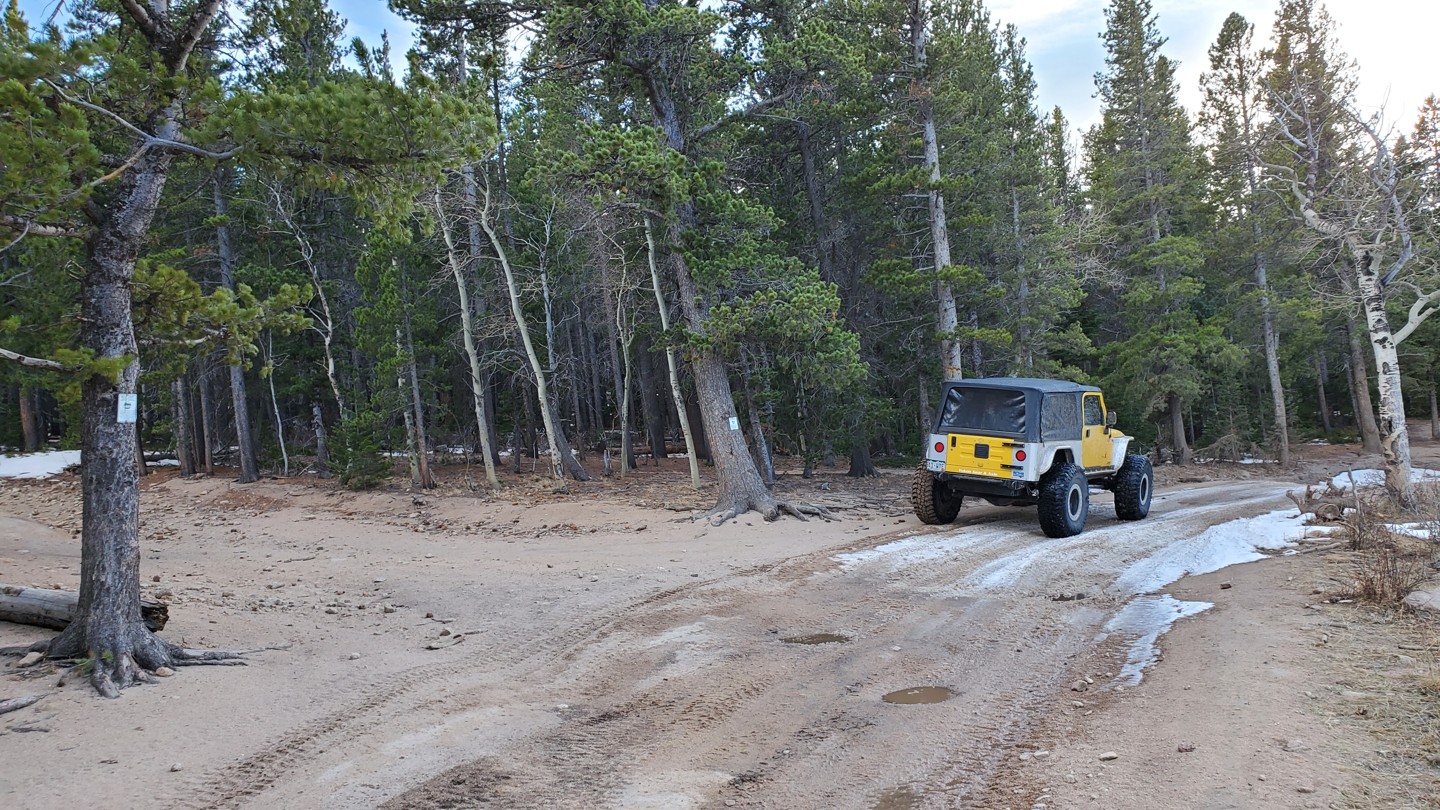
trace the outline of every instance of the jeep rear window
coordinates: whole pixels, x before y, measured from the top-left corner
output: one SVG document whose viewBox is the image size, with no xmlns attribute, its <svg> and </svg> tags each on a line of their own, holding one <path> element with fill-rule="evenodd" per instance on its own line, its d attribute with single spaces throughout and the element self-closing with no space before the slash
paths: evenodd
<svg viewBox="0 0 1440 810">
<path fill-rule="evenodd" d="M 948 390 L 940 420 L 940 428 L 945 431 L 1011 434 L 1023 435 L 1026 431 L 1025 393 L 1021 391 L 1006 389 L 953 387 Z"/>
</svg>

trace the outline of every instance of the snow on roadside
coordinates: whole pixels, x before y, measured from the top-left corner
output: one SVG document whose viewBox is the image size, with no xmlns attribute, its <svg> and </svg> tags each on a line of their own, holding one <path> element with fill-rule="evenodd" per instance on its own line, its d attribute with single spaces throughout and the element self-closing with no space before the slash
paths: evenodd
<svg viewBox="0 0 1440 810">
<path fill-rule="evenodd" d="M 1407 536 L 1423 540 L 1433 540 L 1433 535 L 1432 528 L 1434 524 L 1426 523 L 1408 523 L 1406 524 L 1385 524 L 1385 528 L 1393 533 Z"/>
<path fill-rule="evenodd" d="M 1144 670 L 1158 660 L 1158 640 L 1177 619 L 1204 611 L 1213 605 L 1206 602 L 1182 602 L 1169 595 L 1153 593 L 1185 576 L 1209 573 L 1233 565 L 1265 558 L 1262 550 L 1290 549 L 1308 533 L 1328 534 L 1334 527 L 1305 527 L 1304 518 L 1296 509 L 1282 509 L 1253 517 L 1235 519 L 1211 527 L 1198 535 L 1171 544 L 1130 565 L 1108 589 L 1113 596 L 1134 596 L 1106 625 L 1097 642 L 1117 632 L 1132 639 L 1125 664 L 1115 684 L 1132 687 L 1141 681 Z M 1334 486 L 1348 490 L 1352 476 L 1356 486 L 1383 486 L 1382 470 L 1357 470 L 1334 477 Z M 1440 480 L 1440 472 L 1415 469 L 1416 480 Z M 1427 538 L 1430 532 L 1418 535 L 1419 524 L 1389 528 Z"/>
<path fill-rule="evenodd" d="M 1306 533 L 1302 515 L 1294 508 L 1274 511 L 1249 518 L 1238 518 L 1211 527 L 1197 535 L 1162 547 L 1126 568 L 1108 590 L 1112 595 L 1133 597 L 1106 625 L 1097 642 L 1117 633 L 1130 639 L 1126 662 L 1114 684 L 1133 687 L 1141 682 L 1144 670 L 1159 660 L 1158 640 L 1178 619 L 1199 613 L 1213 606 L 1210 602 L 1181 602 L 1170 595 L 1153 593 L 1185 576 L 1209 573 L 1236 564 L 1265 558 L 1261 550 L 1276 550 L 1294 546 Z"/>
<path fill-rule="evenodd" d="M 1115 682 L 1121 685 L 1134 686 L 1141 682 L 1144 670 L 1159 660 L 1158 640 L 1178 619 L 1197 614 L 1213 607 L 1212 603 L 1197 601 L 1179 601 L 1167 593 L 1155 596 L 1142 596 L 1132 600 L 1107 622 L 1102 633 L 1097 636 L 1096 641 L 1104 641 L 1111 633 L 1120 633 L 1132 639 L 1128 649 L 1127 658 Z"/>
<path fill-rule="evenodd" d="M 1266 557 L 1259 550 L 1278 550 L 1292 546 L 1303 537 L 1307 528 L 1298 510 L 1293 508 L 1274 511 L 1253 517 L 1235 519 L 1210 527 L 1200 534 L 1167 545 L 1129 566 L 1108 589 L 1115 596 L 1126 596 L 1153 592 L 1185 576 L 1209 573 L 1231 565 L 1258 560 Z"/>
<path fill-rule="evenodd" d="M 9 456 L 0 456 L 0 478 L 31 479 L 41 479 L 60 474 L 66 468 L 80 463 L 80 450 L 71 451 L 51 451 Z"/>
<path fill-rule="evenodd" d="M 1384 485 L 1384 470 L 1372 469 L 1346 471 L 1333 477 L 1331 483 L 1334 488 L 1347 491 L 1350 489 L 1352 475 L 1356 486 L 1363 487 L 1379 487 Z M 1412 473 L 1412 479 L 1415 483 L 1440 481 L 1440 471 L 1422 468 L 1413 468 Z"/>
</svg>

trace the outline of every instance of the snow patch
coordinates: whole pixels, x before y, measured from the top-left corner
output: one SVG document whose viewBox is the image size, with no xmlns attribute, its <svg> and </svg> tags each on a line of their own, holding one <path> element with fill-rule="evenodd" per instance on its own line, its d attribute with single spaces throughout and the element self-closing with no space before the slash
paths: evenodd
<svg viewBox="0 0 1440 810">
<path fill-rule="evenodd" d="M 1088 544 L 1091 540 L 1082 534 L 1073 537 L 1029 545 L 1013 553 L 1005 555 L 982 566 L 966 579 L 966 584 L 984 589 L 1010 588 L 1016 586 L 1027 571 L 1042 558 L 1054 554 L 1063 554 L 1068 551 Z"/>
<path fill-rule="evenodd" d="M 994 538 L 985 538 L 983 533 L 960 532 L 947 534 L 926 534 L 900 539 L 871 548 L 836 555 L 833 559 L 838 562 L 843 570 L 848 571 L 860 565 L 882 559 L 889 561 L 892 570 L 914 565 L 919 565 L 948 557 L 957 551 L 981 542 L 993 542 Z"/>
<path fill-rule="evenodd" d="M 0 478 L 33 479 L 47 478 L 60 474 L 66 468 L 80 463 L 80 450 L 71 451 L 49 451 L 20 455 L 0 457 Z"/>
<path fill-rule="evenodd" d="M 1351 480 L 1353 475 L 1354 485 L 1358 487 L 1380 487 L 1384 485 L 1384 470 L 1372 469 L 1363 469 L 1344 472 L 1337 475 L 1332 479 L 1331 484 L 1336 489 L 1348 491 L 1351 487 Z M 1412 482 L 1431 482 L 1440 481 L 1440 471 L 1422 468 L 1413 468 L 1412 473 Z"/>
<path fill-rule="evenodd" d="M 1198 535 L 1168 545 L 1129 566 L 1109 589 L 1115 595 L 1145 594 L 1155 591 L 1185 576 L 1209 573 L 1234 564 L 1254 561 L 1266 557 L 1259 550 L 1278 550 L 1292 546 L 1305 535 L 1306 527 L 1299 512 L 1293 508 L 1274 511 L 1253 517 L 1236 519 L 1211 527 Z"/>
<path fill-rule="evenodd" d="M 1159 660 L 1158 640 L 1178 619 L 1197 614 L 1212 607 L 1212 603 L 1195 601 L 1180 601 L 1166 593 L 1158 596 L 1141 596 L 1131 601 L 1106 623 L 1104 631 L 1095 638 L 1097 642 L 1105 640 L 1111 634 L 1119 633 L 1132 638 L 1124 664 L 1116 681 L 1119 685 L 1134 686 L 1141 682 L 1144 670 Z"/>
<path fill-rule="evenodd" d="M 1396 534 L 1403 535 L 1423 540 L 1431 540 L 1433 536 L 1431 531 L 1434 524 L 1424 523 L 1408 523 L 1406 524 L 1385 524 L 1386 529 Z"/>
</svg>

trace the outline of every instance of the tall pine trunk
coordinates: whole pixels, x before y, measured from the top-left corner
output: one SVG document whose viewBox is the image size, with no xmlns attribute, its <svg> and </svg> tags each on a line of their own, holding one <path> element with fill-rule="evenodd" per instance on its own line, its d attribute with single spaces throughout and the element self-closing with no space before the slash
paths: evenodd
<svg viewBox="0 0 1440 810">
<path fill-rule="evenodd" d="M 933 252 L 937 306 L 937 331 L 941 336 L 941 355 L 944 379 L 949 380 L 962 378 L 963 343 L 956 338 L 959 323 L 954 291 L 946 275 L 952 265 L 944 197 L 939 186 L 942 176 L 932 93 L 928 73 L 929 22 L 925 0 L 910 0 L 909 15 L 912 55 L 915 74 L 913 85 L 922 133 L 924 171 L 930 184 L 927 190 L 927 204 Z"/>
<path fill-rule="evenodd" d="M 249 483 L 257 481 L 259 476 L 254 439 L 249 416 L 248 401 L 244 371 L 239 363 L 231 363 L 229 367 L 229 379 L 232 398 L 240 472 L 238 483 Z M 214 205 L 216 216 L 216 238 L 221 286 L 233 293 L 236 289 L 234 274 L 235 257 L 228 226 L 228 201 L 225 191 L 226 170 L 220 169 L 214 173 L 212 185 Z"/>
<path fill-rule="evenodd" d="M 640 343 L 638 349 L 636 362 L 638 369 L 641 408 L 653 465 L 659 465 L 660 459 L 667 457 L 666 417 L 663 398 L 654 368 L 653 350 L 648 337 L 642 333 L 639 337 Z"/>
<path fill-rule="evenodd" d="M 1322 428 L 1328 436 L 1333 430 L 1331 419 L 1331 408 L 1329 404 L 1326 389 L 1326 379 L 1328 375 L 1328 368 L 1323 351 L 1316 354 L 1317 392 L 1317 400 Z"/>
<path fill-rule="evenodd" d="M 1187 465 L 1191 463 L 1191 449 L 1187 440 L 1184 416 L 1184 400 L 1177 394 L 1170 394 L 1167 398 L 1167 404 L 1170 420 L 1170 426 L 1172 433 L 1172 445 L 1176 455 L 1176 464 Z"/>
<path fill-rule="evenodd" d="M 91 684 L 102 696 L 117 697 L 121 689 L 150 678 L 147 672 L 193 657 L 187 652 L 162 641 L 144 626 L 140 613 L 139 552 L 139 451 L 135 424 L 119 422 L 117 412 L 121 396 L 138 395 L 140 365 L 132 315 L 131 289 L 135 264 L 157 210 L 174 155 L 165 149 L 153 149 L 140 156 L 131 170 L 116 180 L 87 244 L 86 268 L 81 281 L 80 344 L 97 360 L 113 364 L 114 372 L 86 374 L 81 381 L 82 522 L 80 587 L 74 619 L 48 647 L 49 656 L 89 659 Z M 156 137 L 173 141 L 181 137 L 176 103 L 157 114 Z M 192 12 L 207 22 L 219 2 L 206 2 Z"/>
<path fill-rule="evenodd" d="M 1373 403 L 1370 395 L 1368 369 L 1365 360 L 1361 327 L 1354 312 L 1347 312 L 1347 331 L 1350 349 L 1349 358 L 1349 378 L 1355 403 L 1356 419 L 1361 435 L 1363 449 L 1369 453 L 1382 453 L 1380 430 L 1376 421 Z"/>
<path fill-rule="evenodd" d="M 199 397 L 199 417 L 200 421 L 198 445 L 201 451 L 201 467 L 207 475 L 214 475 L 214 452 L 216 441 L 214 433 L 213 402 L 210 396 L 210 364 L 208 358 L 202 357 L 197 361 L 196 380 Z"/>
<path fill-rule="evenodd" d="M 22 435 L 22 448 L 24 452 L 34 452 L 38 450 L 41 444 L 35 389 L 29 386 L 23 385 L 18 388 L 19 413 Z"/>
<path fill-rule="evenodd" d="M 194 450 L 189 410 L 187 405 L 188 393 L 185 378 L 183 375 L 172 382 L 173 415 L 175 430 L 176 453 L 180 468 L 180 477 L 185 478 L 193 477 L 195 473 Z"/>
</svg>

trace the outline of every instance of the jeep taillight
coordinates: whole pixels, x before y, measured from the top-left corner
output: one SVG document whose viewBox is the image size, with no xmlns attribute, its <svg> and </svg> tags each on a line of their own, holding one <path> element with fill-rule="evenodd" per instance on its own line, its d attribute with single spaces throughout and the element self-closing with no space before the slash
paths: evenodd
<svg viewBox="0 0 1440 810">
<path fill-rule="evenodd" d="M 1014 454 L 1014 460 L 1018 462 L 1023 462 L 1027 456 L 1026 452 L 1022 449 L 1017 449 Z"/>
<path fill-rule="evenodd" d="M 938 442 L 934 445 L 934 449 L 936 453 L 943 453 L 945 450 L 945 446 L 943 442 Z"/>
</svg>

